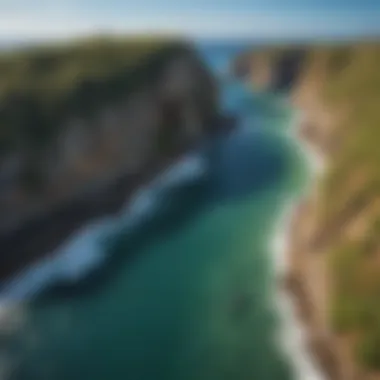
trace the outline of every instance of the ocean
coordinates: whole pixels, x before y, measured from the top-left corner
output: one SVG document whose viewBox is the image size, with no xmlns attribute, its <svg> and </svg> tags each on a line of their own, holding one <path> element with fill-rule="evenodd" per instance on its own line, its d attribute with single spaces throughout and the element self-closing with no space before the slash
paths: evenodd
<svg viewBox="0 0 380 380">
<path fill-rule="evenodd" d="M 289 132 L 295 117 L 283 94 L 258 93 L 229 76 L 229 63 L 238 52 L 249 47 L 249 42 L 239 43 L 199 44 L 199 53 L 220 81 L 222 108 L 238 115 L 238 126 L 233 132 L 205 140 L 150 184 L 140 189 L 119 215 L 94 222 L 82 229 L 60 249 L 55 259 L 46 260 L 27 270 L 3 291 L 2 300 L 16 299 L 21 301 L 23 328 L 15 335 L 3 356 L 15 366 L 14 376 L 18 379 L 91 380 L 110 379 L 151 380 L 284 380 L 297 378 L 294 364 L 281 343 L 281 318 L 277 305 L 274 239 L 280 218 L 287 206 L 304 188 L 307 176 L 306 159 Z M 61 286 L 49 291 L 57 282 Z"/>
</svg>

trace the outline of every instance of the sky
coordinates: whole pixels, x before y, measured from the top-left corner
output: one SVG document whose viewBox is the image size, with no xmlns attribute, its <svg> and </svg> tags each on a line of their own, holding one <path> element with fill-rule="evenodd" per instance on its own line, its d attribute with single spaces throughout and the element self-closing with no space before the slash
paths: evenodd
<svg viewBox="0 0 380 380">
<path fill-rule="evenodd" d="M 0 41 L 26 39 L 57 38 L 96 33 L 147 33 L 178 34 L 196 38 L 259 38 L 277 39 L 282 38 L 339 37 L 363 35 L 371 35 L 380 36 L 380 0 L 0 0 Z"/>
</svg>

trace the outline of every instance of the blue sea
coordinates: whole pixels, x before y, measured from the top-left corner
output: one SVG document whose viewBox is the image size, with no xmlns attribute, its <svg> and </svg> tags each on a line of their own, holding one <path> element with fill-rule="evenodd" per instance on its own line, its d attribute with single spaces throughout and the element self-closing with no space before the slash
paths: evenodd
<svg viewBox="0 0 380 380">
<path fill-rule="evenodd" d="M 22 300 L 23 326 L 8 349 L 7 358 L 15 363 L 17 370 L 13 373 L 16 379 L 93 380 L 284 380 L 296 378 L 294 364 L 280 344 L 281 318 L 275 303 L 276 293 L 273 244 L 275 230 L 287 204 L 298 194 L 305 184 L 306 170 L 305 160 L 289 132 L 294 120 L 294 113 L 283 94 L 258 93 L 229 75 L 229 64 L 236 54 L 249 47 L 249 43 L 219 43 L 199 44 L 199 53 L 218 79 L 220 85 L 222 108 L 238 115 L 238 127 L 230 134 L 207 139 L 153 181 L 140 189 L 118 215 L 91 223 L 58 250 L 56 257 L 30 268 L 3 292 L 2 298 Z M 58 281 L 74 286 L 61 291 L 45 292 Z"/>
</svg>

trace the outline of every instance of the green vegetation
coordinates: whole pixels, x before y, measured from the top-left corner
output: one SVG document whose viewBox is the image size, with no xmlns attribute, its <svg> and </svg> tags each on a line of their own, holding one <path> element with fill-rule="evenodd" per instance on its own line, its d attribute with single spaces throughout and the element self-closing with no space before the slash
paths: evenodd
<svg viewBox="0 0 380 380">
<path fill-rule="evenodd" d="M 340 147 L 330 160 L 330 168 L 325 180 L 323 191 L 324 214 L 322 220 L 336 221 L 353 200 L 361 198 L 369 210 L 365 222 L 365 234 L 358 239 L 351 241 L 349 236 L 344 235 L 336 242 L 332 242 L 331 260 L 332 278 L 334 282 L 332 305 L 332 320 L 337 331 L 354 334 L 356 345 L 355 350 L 358 362 L 363 366 L 378 370 L 380 365 L 380 215 L 376 203 L 380 198 L 380 72 L 379 68 L 380 58 L 380 46 L 372 43 L 362 43 L 336 47 L 332 46 L 315 48 L 310 55 L 314 61 L 313 70 L 319 69 L 317 76 L 322 83 L 320 96 L 325 105 L 332 110 L 344 110 L 343 119 L 334 128 L 334 133 L 342 143 Z M 309 65 L 305 67 L 306 72 L 311 69 L 310 60 Z"/>
<path fill-rule="evenodd" d="M 356 337 L 356 345 L 355 352 L 360 363 L 371 368 L 380 369 L 379 353 L 380 343 L 380 306 L 378 302 L 380 294 L 380 267 L 374 260 L 374 253 L 379 243 L 379 220 L 376 220 L 375 226 L 361 242 L 354 244 L 346 244 L 342 247 L 335 247 L 331 253 L 334 287 L 334 295 L 332 299 L 332 317 L 333 325 L 339 333 L 354 333 Z"/>
<path fill-rule="evenodd" d="M 34 47 L 23 51 L 5 52 L 0 55 L 0 157 L 5 153 L 16 148 L 34 152 L 47 145 L 57 133 L 64 119 L 72 115 L 90 117 L 100 104 L 110 102 L 128 94 L 137 87 L 156 78 L 164 63 L 174 54 L 185 50 L 186 46 L 178 41 L 136 38 L 104 38 L 91 39 L 55 46 Z"/>
<path fill-rule="evenodd" d="M 325 48 L 323 52 L 322 77 L 323 82 L 321 97 L 326 106 L 334 112 L 334 109 L 342 109 L 344 113 L 343 119 L 335 126 L 333 132 L 338 138 L 341 143 L 341 147 L 332 158 L 324 185 L 324 202 L 327 213 L 326 217 L 331 220 L 347 205 L 347 200 L 360 196 L 367 198 L 369 202 L 376 199 L 380 196 L 380 151 L 378 147 L 378 142 L 380 138 L 380 73 L 377 66 L 380 61 L 380 46 L 375 44 L 359 44 L 357 45 Z M 343 195 L 347 194 L 348 198 Z"/>
<path fill-rule="evenodd" d="M 350 334 L 355 345 L 354 351 L 361 366 L 380 371 L 380 162 L 380 44 L 373 42 L 358 42 L 343 44 L 327 44 L 311 46 L 274 47 L 254 52 L 253 56 L 258 62 L 264 60 L 273 64 L 277 73 L 282 71 L 286 56 L 294 54 L 295 48 L 302 52 L 300 69 L 292 79 L 293 88 L 312 91 L 316 106 L 320 102 L 325 109 L 339 116 L 329 132 L 329 137 L 339 142 L 338 148 L 330 152 L 328 171 L 322 184 L 320 210 L 321 226 L 328 226 L 329 231 L 335 231 L 351 222 L 355 221 L 360 223 L 364 232 L 354 238 L 343 227 L 342 234 L 331 232 L 327 242 L 333 283 L 331 309 L 332 323 L 337 332 Z"/>
</svg>

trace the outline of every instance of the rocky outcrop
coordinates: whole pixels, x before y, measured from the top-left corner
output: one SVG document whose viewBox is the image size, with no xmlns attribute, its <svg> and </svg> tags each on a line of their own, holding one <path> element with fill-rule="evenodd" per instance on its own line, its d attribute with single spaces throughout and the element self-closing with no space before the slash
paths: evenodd
<svg viewBox="0 0 380 380">
<path fill-rule="evenodd" d="M 93 218 L 117 211 L 136 187 L 154 175 L 172 160 L 206 135 L 215 131 L 221 117 L 218 110 L 218 89 L 212 77 L 192 49 L 187 48 L 167 60 L 155 78 L 117 101 L 104 103 L 89 117 L 72 115 L 64 121 L 59 134 L 38 154 L 37 167 L 41 179 L 35 191 L 26 191 L 19 179 L 27 165 L 28 156 L 23 151 L 13 152 L 2 160 L 0 166 L 0 280 L 13 274 L 29 263 L 52 251 L 80 226 Z"/>
<path fill-rule="evenodd" d="M 231 71 L 238 77 L 248 79 L 253 86 L 261 90 L 267 90 L 274 89 L 282 91 L 290 90 L 298 76 L 305 56 L 305 50 L 300 48 L 292 48 L 286 49 L 274 48 L 262 49 L 258 48 L 258 50 L 254 50 L 241 55 L 232 63 Z"/>
</svg>

